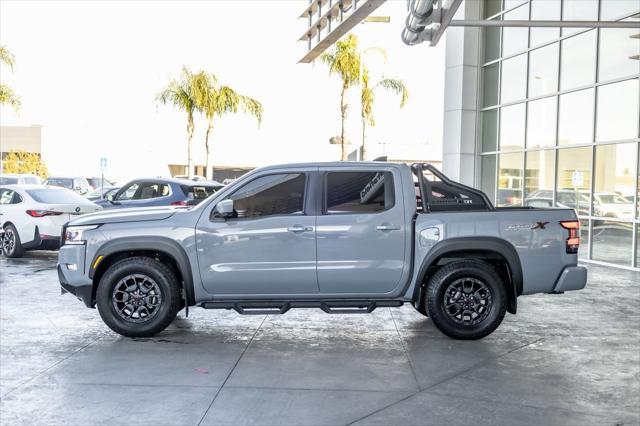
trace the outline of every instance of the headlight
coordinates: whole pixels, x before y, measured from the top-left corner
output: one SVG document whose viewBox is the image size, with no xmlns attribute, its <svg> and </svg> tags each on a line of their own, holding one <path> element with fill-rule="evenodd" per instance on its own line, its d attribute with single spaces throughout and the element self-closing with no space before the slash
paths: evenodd
<svg viewBox="0 0 640 426">
<path fill-rule="evenodd" d="M 85 231 L 96 229 L 100 225 L 88 225 L 84 226 L 70 226 L 65 229 L 63 244 L 78 245 L 84 244 L 87 242 L 83 239 L 83 235 Z"/>
</svg>

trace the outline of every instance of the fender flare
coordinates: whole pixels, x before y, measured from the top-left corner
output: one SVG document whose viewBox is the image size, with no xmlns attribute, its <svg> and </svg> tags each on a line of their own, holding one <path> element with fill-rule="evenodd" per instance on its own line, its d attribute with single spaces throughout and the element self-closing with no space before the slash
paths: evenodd
<svg viewBox="0 0 640 426">
<path fill-rule="evenodd" d="M 522 268 L 519 256 L 513 245 L 506 240 L 495 237 L 456 237 L 437 242 L 428 253 L 423 260 L 417 277 L 419 281 L 414 290 L 413 300 L 421 301 L 422 293 L 420 284 L 423 282 L 429 268 L 437 264 L 439 260 L 449 254 L 456 252 L 491 252 L 499 255 L 505 259 L 511 281 L 511 287 L 508 292 L 508 298 L 507 303 L 509 312 L 515 314 L 517 309 L 517 297 L 523 294 L 523 275 Z"/>
<path fill-rule="evenodd" d="M 194 287 L 192 271 L 188 256 L 182 246 L 175 241 L 165 237 L 147 236 L 137 236 L 135 237 L 124 237 L 111 240 L 102 245 L 95 254 L 89 265 L 89 278 L 93 280 L 95 271 L 91 266 L 99 256 L 104 256 L 105 259 L 114 254 L 131 251 L 141 251 L 139 250 L 159 252 L 171 258 L 175 261 L 183 280 L 183 292 L 186 307 L 195 305 Z M 97 283 L 93 283 L 95 288 Z"/>
</svg>

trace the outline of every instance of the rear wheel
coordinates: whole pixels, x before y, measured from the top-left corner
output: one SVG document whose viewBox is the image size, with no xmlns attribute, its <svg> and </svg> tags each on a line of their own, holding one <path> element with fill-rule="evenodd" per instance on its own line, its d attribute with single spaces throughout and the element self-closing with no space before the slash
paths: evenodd
<svg viewBox="0 0 640 426">
<path fill-rule="evenodd" d="M 180 308 L 181 299 L 179 286 L 176 278 L 171 269 L 157 260 L 147 257 L 134 257 L 117 262 L 109 267 L 101 279 L 96 294 L 96 300 L 99 312 L 103 320 L 113 331 L 128 337 L 150 337 L 163 330 L 174 320 Z"/>
<path fill-rule="evenodd" d="M 432 319 L 437 328 L 449 337 L 466 340 L 479 339 L 492 333 L 501 323 L 506 312 L 506 294 L 503 282 L 493 267 L 485 262 L 464 260 L 453 262 L 442 267 L 429 279 L 425 300 L 425 305 L 428 316 Z"/>
<path fill-rule="evenodd" d="M 12 224 L 8 224 L 8 225 L 4 227 L 4 232 L 2 238 L 2 250 L 5 256 L 9 258 L 18 258 L 23 256 L 24 252 L 18 232 L 16 228 Z"/>
</svg>

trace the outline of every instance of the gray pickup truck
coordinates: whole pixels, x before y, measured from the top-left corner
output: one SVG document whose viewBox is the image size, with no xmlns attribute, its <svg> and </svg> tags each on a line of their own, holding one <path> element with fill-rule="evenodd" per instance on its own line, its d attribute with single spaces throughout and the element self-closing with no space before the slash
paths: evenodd
<svg viewBox="0 0 640 426">
<path fill-rule="evenodd" d="M 115 332 L 132 337 L 152 336 L 168 326 L 180 310 L 195 306 L 213 309 L 233 309 L 241 314 L 283 314 L 291 308 L 319 308 L 328 313 L 368 313 L 379 307 L 396 307 L 410 302 L 418 312 L 429 317 L 442 332 L 455 339 L 479 339 L 495 331 L 507 311 L 515 315 L 518 296 L 535 293 L 561 293 L 586 287 L 587 270 L 577 265 L 579 222 L 572 209 L 495 208 L 483 192 L 449 180 L 430 164 L 403 165 L 380 162 L 341 162 L 281 165 L 256 169 L 192 208 L 123 209 L 86 215 L 70 221 L 63 230 L 63 245 L 59 252 L 58 273 L 63 292 L 73 293 L 89 307 L 97 306 L 102 319 Z"/>
</svg>

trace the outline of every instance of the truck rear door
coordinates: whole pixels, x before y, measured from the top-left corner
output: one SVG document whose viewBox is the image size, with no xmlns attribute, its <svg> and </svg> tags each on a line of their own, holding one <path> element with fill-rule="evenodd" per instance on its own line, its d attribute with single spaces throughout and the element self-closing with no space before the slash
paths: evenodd
<svg viewBox="0 0 640 426">
<path fill-rule="evenodd" d="M 400 283 L 405 265 L 405 239 L 411 225 L 405 222 L 405 208 L 398 170 L 382 165 L 378 168 L 366 167 L 319 167 L 323 193 L 321 213 L 317 219 L 317 274 L 320 293 L 331 294 L 362 296 L 389 293 Z"/>
</svg>

